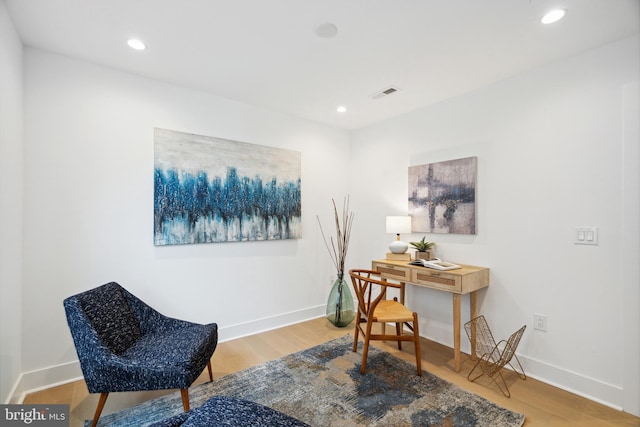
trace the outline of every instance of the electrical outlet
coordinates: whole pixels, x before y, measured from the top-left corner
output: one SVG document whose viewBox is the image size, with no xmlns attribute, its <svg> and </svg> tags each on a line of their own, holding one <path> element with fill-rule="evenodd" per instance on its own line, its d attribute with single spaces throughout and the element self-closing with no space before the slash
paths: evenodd
<svg viewBox="0 0 640 427">
<path fill-rule="evenodd" d="M 534 313 L 534 329 L 546 332 L 547 330 L 547 319 L 546 315 Z"/>
</svg>

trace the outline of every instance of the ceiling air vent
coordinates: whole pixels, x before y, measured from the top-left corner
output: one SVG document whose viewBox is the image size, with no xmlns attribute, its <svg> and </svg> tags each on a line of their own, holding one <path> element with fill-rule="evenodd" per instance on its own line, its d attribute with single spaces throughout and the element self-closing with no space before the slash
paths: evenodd
<svg viewBox="0 0 640 427">
<path fill-rule="evenodd" d="M 395 87 L 391 86 L 381 91 L 375 93 L 369 96 L 374 100 L 379 99 L 386 96 L 390 95 L 398 91 L 399 91 L 399 89 Z"/>
</svg>

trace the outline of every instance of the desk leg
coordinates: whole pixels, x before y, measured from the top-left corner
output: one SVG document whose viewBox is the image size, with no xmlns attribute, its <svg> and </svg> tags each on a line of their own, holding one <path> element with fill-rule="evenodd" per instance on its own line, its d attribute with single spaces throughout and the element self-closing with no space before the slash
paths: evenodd
<svg viewBox="0 0 640 427">
<path fill-rule="evenodd" d="M 453 317 L 454 339 L 454 353 L 455 369 L 458 373 L 461 369 L 460 337 L 461 317 L 461 295 L 453 293 L 452 295 L 453 299 Z"/>
<path fill-rule="evenodd" d="M 478 292 L 474 291 L 470 293 L 470 319 L 474 319 L 478 316 L 477 309 L 477 293 Z M 475 342 L 476 338 L 475 323 L 471 330 L 471 359 L 476 361 L 476 347 Z"/>
</svg>

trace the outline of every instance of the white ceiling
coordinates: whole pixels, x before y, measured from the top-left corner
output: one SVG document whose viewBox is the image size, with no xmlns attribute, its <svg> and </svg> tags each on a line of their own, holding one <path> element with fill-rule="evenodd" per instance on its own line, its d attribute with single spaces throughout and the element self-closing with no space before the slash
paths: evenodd
<svg viewBox="0 0 640 427">
<path fill-rule="evenodd" d="M 156 79 L 211 93 L 230 99 L 290 114 L 344 129 L 356 129 L 478 88 L 548 62 L 636 34 L 640 27 L 640 0 L 4 0 L 24 44 Z M 555 5 L 569 9 L 565 20 L 548 26 L 539 23 L 540 16 Z M 313 26 L 332 21 L 338 28 L 337 36 L 328 39 L 316 37 Z M 130 37 L 138 37 L 148 45 L 147 51 L 136 52 L 125 44 Z M 398 87 L 398 93 L 373 101 L 370 95 L 390 86 Z M 345 114 L 336 113 L 335 108 L 341 104 L 349 108 Z"/>
</svg>

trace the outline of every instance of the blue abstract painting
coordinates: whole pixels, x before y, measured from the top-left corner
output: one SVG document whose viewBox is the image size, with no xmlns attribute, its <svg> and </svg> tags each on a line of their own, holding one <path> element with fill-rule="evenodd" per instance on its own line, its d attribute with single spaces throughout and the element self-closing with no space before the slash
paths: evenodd
<svg viewBox="0 0 640 427">
<path fill-rule="evenodd" d="M 477 157 L 465 158 L 409 167 L 408 178 L 409 198 L 409 214 L 412 218 L 412 232 L 463 234 L 476 234 L 476 195 Z"/>
<path fill-rule="evenodd" d="M 154 245 L 168 245 L 288 239 L 301 238 L 301 157 L 300 152 L 156 128 L 154 135 Z"/>
</svg>

